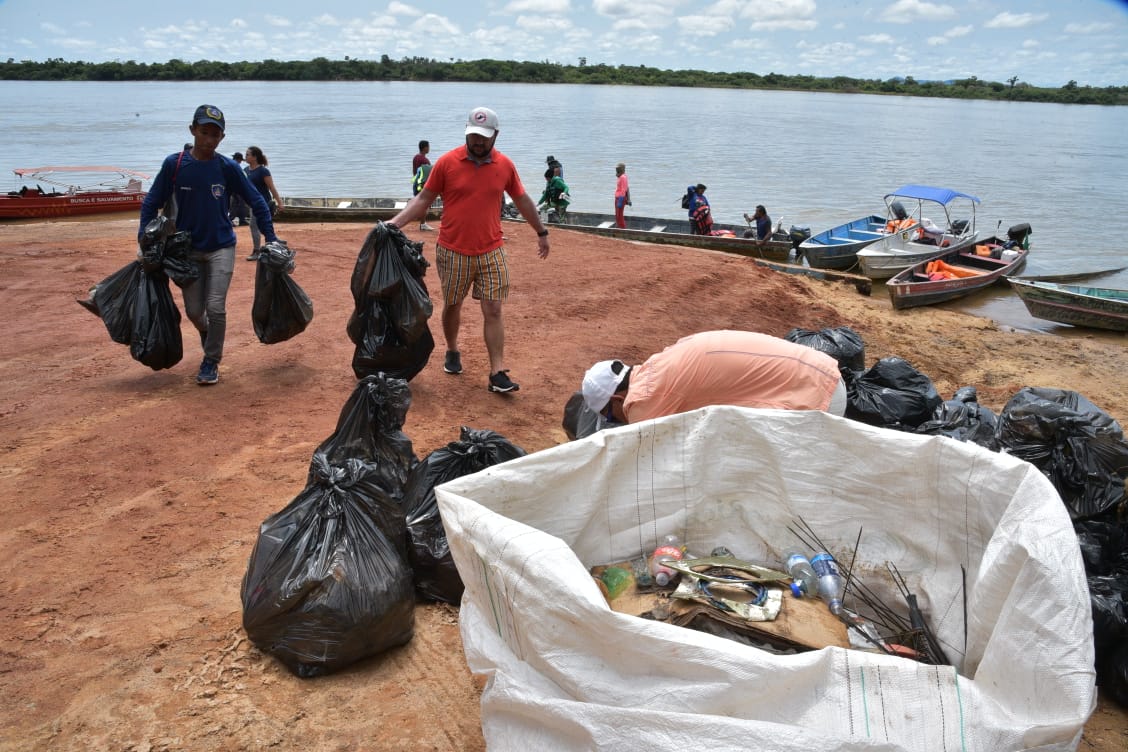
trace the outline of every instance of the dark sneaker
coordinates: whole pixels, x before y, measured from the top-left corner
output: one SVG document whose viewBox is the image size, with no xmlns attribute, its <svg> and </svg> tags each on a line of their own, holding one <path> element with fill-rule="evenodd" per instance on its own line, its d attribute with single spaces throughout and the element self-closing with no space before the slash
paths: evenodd
<svg viewBox="0 0 1128 752">
<path fill-rule="evenodd" d="M 461 363 L 459 351 L 446 351 L 444 366 L 444 371 L 449 374 L 460 374 L 463 369 Z"/>
<path fill-rule="evenodd" d="M 199 385 L 211 385 L 218 382 L 218 363 L 210 358 L 204 358 L 201 364 L 196 380 Z"/>
<path fill-rule="evenodd" d="M 256 252 L 254 252 L 246 258 L 246 260 L 251 261 L 257 261 L 259 258 L 259 254 L 256 250 Z"/>
<path fill-rule="evenodd" d="M 502 370 L 489 376 L 489 391 L 499 393 L 507 393 L 519 390 L 519 385 L 512 381 L 508 376 L 508 370 Z"/>
</svg>

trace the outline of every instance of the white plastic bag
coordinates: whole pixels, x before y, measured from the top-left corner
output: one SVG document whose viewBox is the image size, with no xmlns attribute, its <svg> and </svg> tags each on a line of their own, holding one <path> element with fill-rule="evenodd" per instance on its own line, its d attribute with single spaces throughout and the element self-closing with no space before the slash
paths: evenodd
<svg viewBox="0 0 1128 752">
<path fill-rule="evenodd" d="M 742 750 L 1074 750 L 1095 702 L 1091 610 L 1079 549 L 1064 506 L 1049 481 L 1026 462 L 955 440 L 894 432 L 819 413 L 715 407 L 609 430 L 454 480 L 435 489 L 452 553 L 466 588 L 459 619 L 470 669 L 491 678 L 482 696 L 482 723 L 488 747 L 494 750 L 693 749 Z M 914 591 L 955 668 L 839 648 L 780 656 L 713 635 L 612 612 L 587 572 L 590 566 L 635 557 L 669 533 L 678 533 L 692 552 L 726 544 L 738 557 L 775 562 L 796 539 L 785 529 L 801 516 L 840 558 L 850 553 L 862 528 L 856 568 L 876 570 L 893 561 Z M 903 603 L 889 579 L 873 575 L 865 579 L 889 603 Z"/>
</svg>

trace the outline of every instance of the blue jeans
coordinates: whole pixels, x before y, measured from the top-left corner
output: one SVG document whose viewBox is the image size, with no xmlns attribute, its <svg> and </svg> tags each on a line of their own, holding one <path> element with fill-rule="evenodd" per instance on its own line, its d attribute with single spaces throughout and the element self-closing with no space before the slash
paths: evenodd
<svg viewBox="0 0 1128 752">
<path fill-rule="evenodd" d="M 201 334 L 205 335 L 203 346 L 204 356 L 217 362 L 222 359 L 226 325 L 226 299 L 233 273 L 235 258 L 235 245 L 207 252 L 193 251 L 189 257 L 199 264 L 200 276 L 182 290 L 186 314 Z"/>
</svg>

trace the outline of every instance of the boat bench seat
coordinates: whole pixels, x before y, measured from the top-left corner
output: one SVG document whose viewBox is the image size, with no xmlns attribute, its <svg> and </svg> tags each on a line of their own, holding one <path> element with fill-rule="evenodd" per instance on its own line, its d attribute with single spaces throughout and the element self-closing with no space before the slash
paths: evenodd
<svg viewBox="0 0 1128 752">
<path fill-rule="evenodd" d="M 863 238 L 870 237 L 876 238 L 883 237 L 886 233 L 877 232 L 868 230 L 857 230 L 852 232 L 853 235 L 859 236 Z"/>
</svg>

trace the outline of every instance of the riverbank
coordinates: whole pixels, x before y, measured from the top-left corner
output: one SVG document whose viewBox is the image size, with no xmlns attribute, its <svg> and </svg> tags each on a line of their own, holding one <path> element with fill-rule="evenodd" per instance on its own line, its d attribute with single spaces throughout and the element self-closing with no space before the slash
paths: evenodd
<svg viewBox="0 0 1128 752">
<path fill-rule="evenodd" d="M 280 224 L 278 233 L 298 251 L 295 279 L 314 300 L 315 319 L 301 336 L 279 345 L 260 345 L 250 325 L 254 265 L 239 260 L 229 298 L 227 347 L 217 386 L 201 389 L 193 382 L 200 355 L 190 323 L 183 321 L 186 356 L 176 368 L 155 373 L 130 359 L 127 348 L 110 342 L 102 323 L 72 301 L 134 257 L 137 219 L 0 225 L 0 279 L 8 323 L 0 369 L 5 391 L 0 417 L 5 452 L 0 479 L 8 520 L 0 538 L 8 563 L 3 580 L 0 688 L 10 700 L 0 713 L 0 749 L 247 750 L 267 748 L 482 750 L 478 699 L 481 683 L 465 668 L 454 607 L 419 606 L 415 636 L 409 645 L 330 677 L 302 681 L 248 644 L 241 627 L 240 583 L 260 523 L 303 489 L 312 451 L 330 433 L 355 383 L 345 328 L 352 305 L 348 280 L 369 225 Z M 929 309 L 893 311 L 887 298 L 860 296 L 852 287 L 770 272 L 743 258 L 686 249 L 627 243 L 553 229 L 551 257 L 539 260 L 531 230 L 507 226 L 514 287 L 506 312 L 508 368 L 522 390 L 508 398 L 488 393 L 480 314 L 468 306 L 463 321 L 463 375 L 444 375 L 437 317 L 430 322 L 440 342 L 427 368 L 411 383 L 413 400 L 404 429 L 420 458 L 458 438 L 460 425 L 494 430 L 531 452 L 567 441 L 561 426 L 563 406 L 591 362 L 612 356 L 636 363 L 685 334 L 705 329 L 745 328 L 782 336 L 793 328 L 852 327 L 866 343 L 866 364 L 896 354 L 929 376 L 946 399 L 960 386 L 976 385 L 981 403 L 997 411 L 1024 385 L 1076 389 L 1121 422 L 1128 420 L 1128 351 L 1097 338 L 1007 331 L 984 319 Z M 1114 752 L 1128 743 L 1128 712 L 1103 698 L 1087 727 L 1081 749 Z M 428 242 L 426 255 L 433 260 L 434 233 L 407 232 Z M 240 259 L 249 247 L 249 231 L 238 227 Z M 434 300 L 439 284 L 432 268 L 426 277 Z"/>
</svg>

